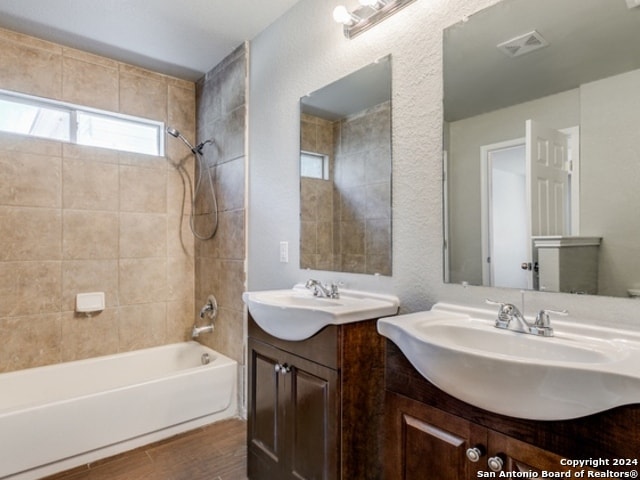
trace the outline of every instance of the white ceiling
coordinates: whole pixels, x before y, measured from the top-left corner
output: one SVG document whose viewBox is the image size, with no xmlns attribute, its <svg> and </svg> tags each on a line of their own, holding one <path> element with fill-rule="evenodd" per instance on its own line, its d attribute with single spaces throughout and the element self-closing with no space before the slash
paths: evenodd
<svg viewBox="0 0 640 480">
<path fill-rule="evenodd" d="M 0 0 L 0 27 L 34 36 L 188 80 L 196 80 L 216 65 L 244 41 L 252 39 L 295 4 L 297 0 L 37 0 Z"/>
</svg>

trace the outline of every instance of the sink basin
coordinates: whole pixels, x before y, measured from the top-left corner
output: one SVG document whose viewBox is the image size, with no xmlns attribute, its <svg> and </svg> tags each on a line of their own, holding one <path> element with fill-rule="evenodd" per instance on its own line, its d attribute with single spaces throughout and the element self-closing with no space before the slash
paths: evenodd
<svg viewBox="0 0 640 480">
<path fill-rule="evenodd" d="M 368 319 L 373 319 L 397 314 L 399 302 L 396 296 L 344 289 L 340 289 L 340 297 L 336 299 L 316 297 L 302 285 L 297 285 L 293 289 L 247 292 L 243 293 L 243 299 L 256 323 L 266 332 L 281 339 L 297 341 L 309 338 L 327 325 L 348 323 Z"/>
<path fill-rule="evenodd" d="M 582 417 L 618 406 L 640 402 L 640 333 L 590 326 L 552 320 L 555 337 L 541 337 L 495 328 L 494 323 L 497 312 L 492 310 L 475 309 L 448 304 L 436 304 L 431 311 L 380 319 L 377 325 L 379 333 L 393 341 L 422 376 L 447 393 L 472 405 L 497 413 L 520 418 L 540 420 L 560 420 Z"/>
</svg>

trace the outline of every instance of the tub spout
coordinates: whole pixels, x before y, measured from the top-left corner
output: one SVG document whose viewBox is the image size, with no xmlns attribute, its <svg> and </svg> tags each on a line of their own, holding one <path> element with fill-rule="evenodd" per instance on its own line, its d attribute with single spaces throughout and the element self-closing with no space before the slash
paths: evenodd
<svg viewBox="0 0 640 480">
<path fill-rule="evenodd" d="M 214 328 L 213 322 L 212 324 L 199 327 L 198 326 L 194 324 L 192 328 L 192 338 L 197 338 L 202 333 L 208 333 L 213 332 Z"/>
</svg>

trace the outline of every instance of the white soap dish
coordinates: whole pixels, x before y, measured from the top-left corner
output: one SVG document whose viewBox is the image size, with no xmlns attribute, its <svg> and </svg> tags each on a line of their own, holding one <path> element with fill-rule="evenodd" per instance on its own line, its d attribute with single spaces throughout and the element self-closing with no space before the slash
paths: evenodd
<svg viewBox="0 0 640 480">
<path fill-rule="evenodd" d="M 80 293 L 76 295 L 76 312 L 85 313 L 89 314 L 93 312 L 101 311 L 105 309 L 105 296 L 104 292 L 92 292 L 90 293 Z"/>
</svg>

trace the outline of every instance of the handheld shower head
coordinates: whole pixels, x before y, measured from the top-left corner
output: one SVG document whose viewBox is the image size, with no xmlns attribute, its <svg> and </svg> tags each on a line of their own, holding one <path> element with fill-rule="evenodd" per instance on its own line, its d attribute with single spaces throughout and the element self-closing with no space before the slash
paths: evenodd
<svg viewBox="0 0 640 480">
<path fill-rule="evenodd" d="M 202 154 L 202 148 L 207 144 L 211 144 L 214 142 L 210 139 L 200 143 L 195 147 L 176 129 L 172 127 L 167 127 L 166 132 L 170 135 L 183 141 L 188 147 L 195 155 Z"/>
<path fill-rule="evenodd" d="M 188 184 L 190 194 L 191 208 L 189 219 L 189 225 L 192 232 L 196 238 L 203 240 L 207 240 L 214 237 L 218 227 L 218 209 L 216 196 L 211 171 L 207 164 L 202 151 L 205 145 L 210 144 L 215 144 L 213 140 L 209 139 L 194 146 L 175 128 L 167 126 L 166 133 L 181 140 L 189 149 L 193 153 L 195 162 L 193 185 L 189 174 L 183 164 L 184 158 L 178 163 L 173 165 L 179 173 L 181 177 L 185 191 L 185 196 L 183 196 L 182 208 L 184 213 L 186 190 Z M 201 190 L 203 179 L 208 181 L 209 191 L 208 191 L 213 209 L 208 215 L 212 216 L 213 225 L 211 230 L 203 234 L 198 233 L 195 225 L 196 199 L 203 195 L 207 195 L 207 192 Z M 182 226 L 182 217 L 180 225 Z"/>
<path fill-rule="evenodd" d="M 172 127 L 167 127 L 166 130 L 167 133 L 176 138 L 178 138 L 195 154 L 199 153 L 184 136 L 176 129 Z"/>
</svg>

